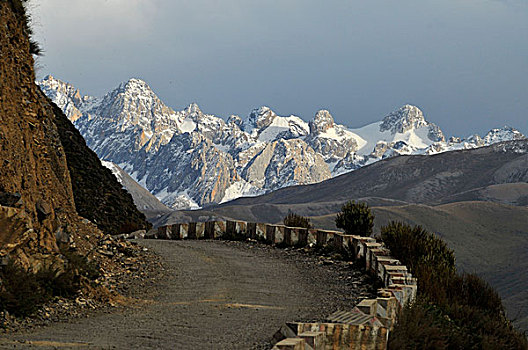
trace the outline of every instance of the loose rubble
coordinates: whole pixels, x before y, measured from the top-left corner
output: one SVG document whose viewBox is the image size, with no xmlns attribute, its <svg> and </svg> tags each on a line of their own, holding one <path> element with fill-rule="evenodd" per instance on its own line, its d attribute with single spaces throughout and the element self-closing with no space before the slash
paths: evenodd
<svg viewBox="0 0 528 350">
<path fill-rule="evenodd" d="M 147 292 L 149 286 L 154 284 L 161 278 L 164 269 L 158 256 L 134 242 L 125 240 L 111 235 L 104 235 L 98 241 L 88 256 L 97 262 L 100 268 L 101 275 L 94 281 L 83 281 L 82 288 L 75 298 L 56 297 L 37 311 L 33 316 L 21 319 L 13 316 L 6 312 L 0 312 L 0 333 L 11 333 L 44 326 L 54 322 L 66 322 L 78 318 L 88 317 L 101 312 L 106 313 L 113 312 L 117 308 L 134 304 L 141 295 Z"/>
</svg>

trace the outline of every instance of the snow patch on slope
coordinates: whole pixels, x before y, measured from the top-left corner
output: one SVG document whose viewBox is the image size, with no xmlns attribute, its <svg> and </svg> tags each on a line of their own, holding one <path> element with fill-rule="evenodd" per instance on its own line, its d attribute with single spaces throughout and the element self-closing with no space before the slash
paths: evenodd
<svg viewBox="0 0 528 350">
<path fill-rule="evenodd" d="M 232 184 L 226 189 L 225 194 L 223 198 L 220 203 L 224 203 L 241 197 L 248 197 L 257 196 L 265 193 L 266 192 L 253 186 L 243 179 Z"/>
<path fill-rule="evenodd" d="M 112 173 L 122 185 L 123 182 L 123 179 L 121 173 L 114 163 L 107 161 L 101 160 L 102 165 L 112 171 Z"/>
</svg>

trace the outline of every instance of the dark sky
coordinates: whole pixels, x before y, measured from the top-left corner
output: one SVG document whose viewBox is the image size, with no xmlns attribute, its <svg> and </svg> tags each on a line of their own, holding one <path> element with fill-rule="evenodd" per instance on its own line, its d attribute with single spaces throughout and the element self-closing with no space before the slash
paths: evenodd
<svg viewBox="0 0 528 350">
<path fill-rule="evenodd" d="M 143 78 L 170 107 L 181 109 L 196 101 L 204 112 L 226 117 L 232 114 L 246 115 L 255 107 L 267 105 L 280 114 L 296 114 L 309 121 L 320 108 L 328 108 L 338 122 L 355 128 L 378 120 L 405 103 L 415 104 L 423 110 L 427 119 L 439 125 L 446 135 L 466 136 L 475 132 L 482 134 L 494 127 L 512 125 L 528 135 L 528 1 L 522 0 L 277 0 L 33 0 L 30 4 L 37 39 L 46 52 L 38 61 L 38 76 L 51 74 L 76 86 L 84 93 L 99 96 L 131 77 Z"/>
</svg>

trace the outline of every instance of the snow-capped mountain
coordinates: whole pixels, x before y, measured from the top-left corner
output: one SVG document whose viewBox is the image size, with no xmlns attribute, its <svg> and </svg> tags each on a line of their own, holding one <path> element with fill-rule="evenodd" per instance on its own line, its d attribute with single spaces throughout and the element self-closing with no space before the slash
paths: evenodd
<svg viewBox="0 0 528 350">
<path fill-rule="evenodd" d="M 519 131 L 508 127 L 492 130 L 483 137 L 474 135 L 465 139 L 451 138 L 447 141 L 439 127 L 427 121 L 419 107 L 406 105 L 377 122 L 357 129 L 352 129 L 336 123 L 329 111 L 323 110 L 317 112 L 313 120 L 307 122 L 297 116 L 279 116 L 267 106 L 255 109 L 244 119 L 234 115 L 225 120 L 202 112 L 195 103 L 182 110 L 176 111 L 165 105 L 145 82 L 139 79 L 130 79 L 100 98 L 84 96 L 74 87 L 49 75 L 37 84 L 65 113 L 84 136 L 89 146 L 103 159 L 117 164 L 164 203 L 173 208 L 197 208 L 212 203 L 220 203 L 243 196 L 261 194 L 286 186 L 319 182 L 385 158 L 403 154 L 432 154 L 459 149 L 480 147 L 503 141 L 525 138 Z"/>
</svg>

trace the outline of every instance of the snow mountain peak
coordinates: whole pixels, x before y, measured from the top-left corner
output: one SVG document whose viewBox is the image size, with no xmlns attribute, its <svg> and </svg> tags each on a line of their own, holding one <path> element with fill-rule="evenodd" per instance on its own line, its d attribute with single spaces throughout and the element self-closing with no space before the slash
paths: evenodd
<svg viewBox="0 0 528 350">
<path fill-rule="evenodd" d="M 386 116 L 382 121 L 380 125 L 380 132 L 389 132 L 394 135 L 399 134 L 403 134 L 411 132 L 420 133 L 426 130 L 426 143 L 435 142 L 444 142 L 445 138 L 441 130 L 436 124 L 426 121 L 423 112 L 418 107 L 407 104 Z"/>
<path fill-rule="evenodd" d="M 263 107 L 257 108 L 252 110 L 244 124 L 245 131 L 248 131 L 253 128 L 261 130 L 269 126 L 277 116 L 270 108 L 266 106 L 261 106 Z"/>
<path fill-rule="evenodd" d="M 139 78 L 137 78 L 133 77 L 129 79 L 121 84 L 122 85 L 126 86 L 128 88 L 141 87 L 145 87 L 151 90 L 150 86 L 143 80 Z"/>
<path fill-rule="evenodd" d="M 332 116 L 328 110 L 319 110 L 316 114 L 314 118 L 309 124 L 311 134 L 319 134 L 325 132 L 329 129 L 334 127 L 335 122 Z"/>
<path fill-rule="evenodd" d="M 164 203 L 173 209 L 196 208 L 212 203 L 220 203 L 243 196 L 261 194 L 286 186 L 318 182 L 389 157 L 405 154 L 432 154 L 459 149 L 474 148 L 499 142 L 526 138 L 520 132 L 510 127 L 494 129 L 482 137 L 477 135 L 466 138 L 452 138 L 447 143 L 439 127 L 427 121 L 418 107 L 406 105 L 391 113 L 380 121 L 355 129 L 337 124 L 328 110 L 319 110 L 309 123 L 294 115 L 282 116 L 265 106 L 255 109 L 244 119 L 234 115 L 227 120 L 205 113 L 194 102 L 183 110 L 176 111 L 165 105 L 144 80 L 134 78 L 124 82 L 101 98 L 84 96 L 74 87 L 50 75 L 38 83 L 44 93 L 60 107 L 81 133 L 89 146 L 100 158 L 117 164 Z"/>
<path fill-rule="evenodd" d="M 389 131 L 394 134 L 399 133 L 403 133 L 412 129 L 416 129 L 420 127 L 426 126 L 429 124 L 425 119 L 422 111 L 418 107 L 411 105 L 406 104 L 397 110 L 391 113 L 384 118 L 380 126 L 380 132 Z"/>
<path fill-rule="evenodd" d="M 144 81 L 138 78 L 132 78 L 128 80 L 123 82 L 116 88 L 107 95 L 122 95 L 126 97 L 132 98 L 147 99 L 157 99 L 156 95 L 149 85 Z"/>
<path fill-rule="evenodd" d="M 185 112 L 189 114 L 202 114 L 202 112 L 198 105 L 199 104 L 192 102 L 185 110 Z"/>
<path fill-rule="evenodd" d="M 526 139 L 526 136 L 522 134 L 519 130 L 509 126 L 505 126 L 501 128 L 496 128 L 489 131 L 482 139 L 484 143 L 489 144 L 513 140 L 519 140 Z"/>
<path fill-rule="evenodd" d="M 62 81 L 54 77 L 51 74 L 46 76 L 43 80 L 37 83 L 44 93 L 54 101 L 69 117 L 72 122 L 82 117 L 84 110 L 88 109 L 95 99 L 90 96 L 82 96 L 79 90 L 69 83 Z"/>
<path fill-rule="evenodd" d="M 228 118 L 227 122 L 228 124 L 232 124 L 231 123 L 238 126 L 239 127 L 241 127 L 243 123 L 243 121 L 241 117 L 237 115 L 232 115 Z"/>
</svg>

